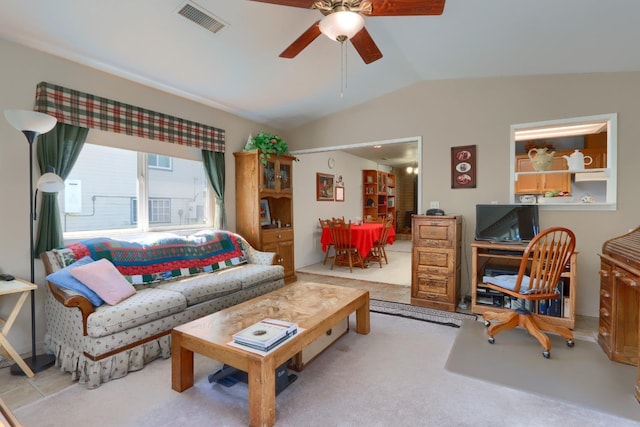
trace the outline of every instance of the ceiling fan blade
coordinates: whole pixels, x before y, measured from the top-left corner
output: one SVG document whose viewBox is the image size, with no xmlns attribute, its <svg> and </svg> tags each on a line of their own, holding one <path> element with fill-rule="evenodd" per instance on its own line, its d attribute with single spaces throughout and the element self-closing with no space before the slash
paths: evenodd
<svg viewBox="0 0 640 427">
<path fill-rule="evenodd" d="M 310 9 L 314 2 L 313 0 L 250 0 L 250 1 L 274 4 L 293 7 L 297 7 Z"/>
<path fill-rule="evenodd" d="M 309 27 L 304 33 L 282 52 L 279 56 L 283 58 L 293 58 L 297 55 L 312 42 L 321 34 L 319 27 L 319 22 L 321 21 L 317 21 Z"/>
<path fill-rule="evenodd" d="M 383 57 L 383 55 L 366 29 L 365 27 L 354 36 L 350 40 L 356 50 L 360 55 L 365 63 L 369 64 Z"/>
<path fill-rule="evenodd" d="M 367 16 L 407 16 L 430 15 L 442 15 L 444 8 L 445 0 L 369 0 L 372 4 L 372 13 Z"/>
</svg>

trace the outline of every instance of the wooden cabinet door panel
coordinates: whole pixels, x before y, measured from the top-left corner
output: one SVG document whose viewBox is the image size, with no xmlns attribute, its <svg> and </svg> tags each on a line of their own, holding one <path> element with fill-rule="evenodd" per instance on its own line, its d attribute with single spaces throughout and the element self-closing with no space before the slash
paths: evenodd
<svg viewBox="0 0 640 427">
<path fill-rule="evenodd" d="M 570 192 L 571 186 L 570 174 L 549 174 L 539 173 L 541 174 L 523 175 L 519 175 L 518 179 L 515 183 L 515 194 L 541 194 L 545 192 L 554 190 L 566 192 Z M 516 172 L 530 172 L 535 171 L 531 161 L 527 155 L 517 155 L 516 162 Z M 567 164 L 565 159 L 558 156 L 553 156 L 550 171 L 563 170 L 567 170 Z"/>
<path fill-rule="evenodd" d="M 519 175 L 518 179 L 515 183 L 515 194 L 526 194 L 537 193 L 539 188 L 538 175 Z M 529 159 L 527 155 L 518 155 L 516 159 L 516 172 L 533 172 L 534 170 L 531 160 Z"/>
</svg>

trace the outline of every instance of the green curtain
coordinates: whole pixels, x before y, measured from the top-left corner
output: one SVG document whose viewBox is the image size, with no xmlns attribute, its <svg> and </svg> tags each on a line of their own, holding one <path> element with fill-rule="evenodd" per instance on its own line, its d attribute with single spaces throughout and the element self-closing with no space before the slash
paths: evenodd
<svg viewBox="0 0 640 427">
<path fill-rule="evenodd" d="M 214 228 L 223 230 L 227 227 L 226 218 L 226 214 L 224 201 L 225 187 L 225 160 L 223 152 L 215 152 L 206 150 L 202 150 L 203 162 L 207 175 L 215 193 L 216 206 L 214 222 Z"/>
<path fill-rule="evenodd" d="M 53 130 L 39 137 L 37 143 L 37 158 L 41 175 L 45 173 L 48 166 L 54 166 L 56 174 L 65 180 L 71 171 L 81 151 L 88 134 L 89 129 L 62 123 L 58 123 Z M 34 254 L 35 258 L 45 251 L 63 246 L 63 233 L 57 197 L 59 193 L 40 193 L 42 197 L 38 219 L 37 239 Z"/>
</svg>

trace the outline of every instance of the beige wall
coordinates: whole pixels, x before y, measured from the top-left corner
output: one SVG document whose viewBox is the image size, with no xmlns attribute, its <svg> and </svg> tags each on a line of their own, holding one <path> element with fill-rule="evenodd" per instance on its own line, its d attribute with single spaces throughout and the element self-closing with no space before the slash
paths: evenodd
<svg viewBox="0 0 640 427">
<path fill-rule="evenodd" d="M 207 106 L 164 93 L 108 74 L 5 41 L 0 40 L 0 56 L 2 63 L 0 70 L 0 111 L 7 109 L 33 109 L 37 82 L 45 81 L 164 113 L 218 127 L 226 130 L 226 170 L 227 188 L 226 199 L 229 229 L 235 229 L 235 193 L 233 152 L 243 148 L 249 134 L 261 131 L 276 131 L 268 127 L 252 122 Z M 0 121 L 0 271 L 29 280 L 29 222 L 28 145 L 24 136 L 10 126 L 2 115 Z M 20 353 L 30 351 L 30 310 L 27 302 L 8 338 Z M 37 342 L 41 344 L 44 334 L 44 275 L 41 260 L 36 260 L 36 282 L 40 287 L 36 293 Z M 154 144 L 162 144 L 162 153 L 169 155 L 180 155 L 184 150 L 174 145 L 160 142 L 141 142 L 129 148 L 144 150 Z M 0 317 L 7 317 L 16 299 L 12 297 L 0 298 Z M 122 145 L 122 139 L 117 139 L 114 145 Z"/>
<path fill-rule="evenodd" d="M 640 202 L 635 188 L 639 181 L 637 161 L 640 156 L 640 73 L 608 73 L 440 81 L 423 82 L 289 132 L 289 137 L 297 149 L 325 146 L 335 146 L 421 135 L 423 139 L 423 154 L 421 171 L 423 206 L 429 206 L 429 201 L 438 201 L 445 212 L 462 214 L 464 231 L 463 290 L 468 294 L 471 265 L 469 243 L 473 240 L 475 204 L 496 201 L 507 204 L 509 193 L 509 129 L 512 124 L 618 112 L 618 210 L 613 212 L 541 212 L 541 227 L 563 225 L 573 229 L 577 236 L 578 249 L 577 314 L 598 317 L 599 252 L 604 241 L 639 225 Z M 450 189 L 450 147 L 476 143 L 478 151 L 477 189 Z"/>
<path fill-rule="evenodd" d="M 421 178 L 423 205 L 428 206 L 430 200 L 438 200 L 445 212 L 462 214 L 464 218 L 466 248 L 472 238 L 475 204 L 496 200 L 507 203 L 509 184 L 508 157 L 509 125 L 518 123 L 614 112 L 619 113 L 618 166 L 618 212 L 542 212 L 542 226 L 567 225 L 576 232 L 580 251 L 578 283 L 577 313 L 597 317 L 598 307 L 598 253 L 603 241 L 638 225 L 638 204 L 633 186 L 639 181 L 635 159 L 639 158 L 640 112 L 640 73 L 628 73 L 425 82 L 383 97 L 348 111 L 328 117 L 290 132 L 281 133 L 293 150 L 386 140 L 421 135 L 424 141 Z M 174 96 L 8 42 L 0 41 L 1 72 L 0 87 L 0 110 L 12 108 L 33 109 L 36 83 L 45 81 L 222 128 L 227 131 L 227 208 L 229 228 L 235 229 L 234 170 L 232 152 L 241 150 L 249 133 L 276 130 L 200 104 Z M 23 136 L 0 118 L 0 271 L 27 278 L 29 274 L 28 250 L 28 147 Z M 471 190 L 450 190 L 449 160 L 450 146 L 478 144 L 478 188 Z M 306 228 L 317 221 L 318 206 L 304 198 L 295 202 L 296 248 L 296 267 L 319 254 L 298 253 L 298 246 L 308 244 L 314 231 Z M 20 352 L 29 351 L 30 324 L 27 304 L 10 333 L 10 340 Z M 326 165 L 326 153 L 309 161 L 310 168 L 296 163 L 296 193 Z M 42 264 L 36 260 L 37 304 L 38 343 L 42 341 L 44 330 L 44 284 Z M 347 207 L 356 196 L 351 188 L 352 171 L 359 176 L 360 165 L 340 166 L 343 159 L 336 156 L 336 174 L 342 168 L 347 171 Z M 6 317 L 15 299 L 0 299 L 0 316 Z M 468 249 L 464 261 L 464 288 L 468 290 L 470 263 Z M 306 189 L 309 200 L 315 193 Z M 323 204 L 321 209 L 330 210 L 331 206 Z"/>
</svg>

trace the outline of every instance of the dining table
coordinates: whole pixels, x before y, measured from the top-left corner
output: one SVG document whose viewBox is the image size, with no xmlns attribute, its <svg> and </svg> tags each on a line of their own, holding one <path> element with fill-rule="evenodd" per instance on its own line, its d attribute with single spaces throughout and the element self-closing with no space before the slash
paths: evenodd
<svg viewBox="0 0 640 427">
<path fill-rule="evenodd" d="M 383 224 L 381 223 L 366 223 L 366 222 L 359 225 L 351 224 L 352 243 L 356 247 L 363 258 L 366 258 L 374 244 L 375 241 L 379 239 L 382 232 Z M 328 227 L 322 227 L 321 243 L 323 252 L 327 252 L 327 246 L 333 243 L 331 235 Z M 387 239 L 387 244 L 393 244 L 396 232 L 392 226 L 389 231 L 389 235 Z"/>
</svg>

